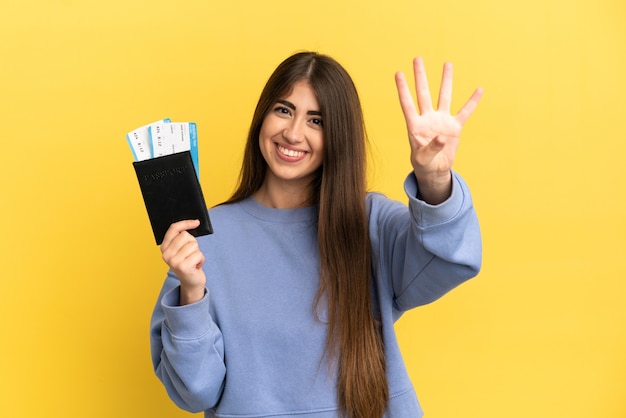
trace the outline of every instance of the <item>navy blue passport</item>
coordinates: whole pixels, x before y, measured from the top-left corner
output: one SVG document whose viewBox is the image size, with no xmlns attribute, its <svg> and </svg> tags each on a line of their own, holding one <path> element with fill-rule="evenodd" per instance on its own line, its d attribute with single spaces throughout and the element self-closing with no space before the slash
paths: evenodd
<svg viewBox="0 0 626 418">
<path fill-rule="evenodd" d="M 197 228 L 187 231 L 194 236 L 213 234 L 213 230 L 200 184 L 195 170 L 190 152 L 182 152 L 154 158 L 133 163 L 157 246 L 161 244 L 167 230 L 172 223 L 183 220 L 194 219 L 200 220 L 200 224 Z"/>
</svg>

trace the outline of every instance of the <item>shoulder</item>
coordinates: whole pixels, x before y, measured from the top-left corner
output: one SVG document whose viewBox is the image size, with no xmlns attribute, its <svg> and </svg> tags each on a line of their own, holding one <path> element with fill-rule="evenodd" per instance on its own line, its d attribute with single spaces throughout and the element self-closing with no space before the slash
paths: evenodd
<svg viewBox="0 0 626 418">
<path fill-rule="evenodd" d="M 226 221 L 239 219 L 242 217 L 246 216 L 247 212 L 243 208 L 242 202 L 238 202 L 234 203 L 227 203 L 219 204 L 210 208 L 209 213 L 211 219 L 218 219 Z"/>
</svg>

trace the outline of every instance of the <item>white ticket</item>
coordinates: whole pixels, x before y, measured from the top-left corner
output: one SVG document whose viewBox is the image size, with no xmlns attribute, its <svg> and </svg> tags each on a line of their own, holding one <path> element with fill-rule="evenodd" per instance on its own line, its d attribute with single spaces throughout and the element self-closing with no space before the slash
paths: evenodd
<svg viewBox="0 0 626 418">
<path fill-rule="evenodd" d="M 158 123 L 166 123 L 170 122 L 170 119 L 164 119 L 138 128 L 130 132 L 126 136 L 126 138 L 134 157 L 135 161 L 141 161 L 152 158 L 150 135 L 149 131 L 151 126 Z"/>
<path fill-rule="evenodd" d="M 126 138 L 134 157 L 135 161 L 142 161 L 148 159 L 185 151 L 190 151 L 196 171 L 198 172 L 198 142 L 197 127 L 195 122 L 173 122 L 167 118 L 140 127 L 128 133 Z"/>
<path fill-rule="evenodd" d="M 134 157 L 135 161 L 143 161 L 149 159 L 186 151 L 190 152 L 196 173 L 199 179 L 198 137 L 196 122 L 172 122 L 169 117 L 140 127 L 128 133 L 126 138 Z"/>
</svg>

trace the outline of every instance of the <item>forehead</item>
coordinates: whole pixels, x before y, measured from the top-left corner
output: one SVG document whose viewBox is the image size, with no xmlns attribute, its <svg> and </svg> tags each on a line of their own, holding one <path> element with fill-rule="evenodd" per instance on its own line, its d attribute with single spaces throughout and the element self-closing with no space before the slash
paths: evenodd
<svg viewBox="0 0 626 418">
<path fill-rule="evenodd" d="M 301 102 L 302 105 L 314 105 L 315 107 L 319 107 L 319 102 L 317 96 L 315 92 L 308 81 L 304 80 L 301 80 L 296 82 L 285 92 L 277 98 L 280 99 L 292 101 L 293 100 Z"/>
</svg>

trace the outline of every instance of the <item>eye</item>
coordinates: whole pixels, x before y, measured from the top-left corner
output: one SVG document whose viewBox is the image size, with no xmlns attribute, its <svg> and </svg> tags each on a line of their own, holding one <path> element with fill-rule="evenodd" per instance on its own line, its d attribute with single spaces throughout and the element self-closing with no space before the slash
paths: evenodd
<svg viewBox="0 0 626 418">
<path fill-rule="evenodd" d="M 323 127 L 323 120 L 320 118 L 314 118 L 309 121 L 316 126 Z"/>
<path fill-rule="evenodd" d="M 283 115 L 289 115 L 291 114 L 290 110 L 286 107 L 281 105 L 279 105 L 274 108 L 274 112 Z"/>
</svg>

